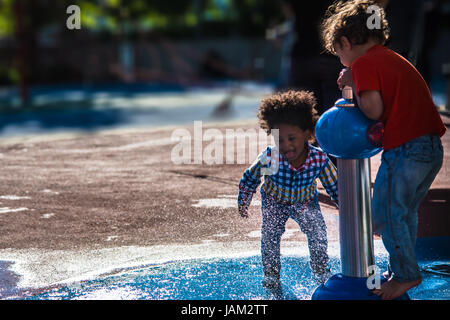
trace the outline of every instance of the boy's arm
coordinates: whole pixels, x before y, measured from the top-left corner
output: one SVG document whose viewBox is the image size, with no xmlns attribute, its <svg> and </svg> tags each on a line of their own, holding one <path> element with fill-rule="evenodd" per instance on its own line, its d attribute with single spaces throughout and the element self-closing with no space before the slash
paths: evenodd
<svg viewBox="0 0 450 320">
<path fill-rule="evenodd" d="M 238 204 L 239 212 L 242 216 L 247 217 L 247 210 L 250 205 L 253 195 L 256 191 L 261 182 L 261 169 L 263 166 L 261 158 L 264 153 L 258 157 L 258 159 L 244 172 L 239 184 Z"/>
<path fill-rule="evenodd" d="M 346 68 L 341 71 L 337 81 L 339 88 L 342 89 L 345 85 L 351 86 L 356 98 L 358 105 L 361 110 L 369 119 L 376 120 L 380 120 L 383 113 L 384 109 L 383 101 L 380 92 L 377 90 L 363 90 L 358 93 L 357 88 L 353 80 L 352 71 L 350 68 Z"/>
<path fill-rule="evenodd" d="M 361 91 L 359 96 L 355 94 L 357 99 L 358 105 L 360 109 L 369 119 L 376 120 L 380 120 L 384 110 L 384 106 L 380 92 L 375 90 L 368 90 L 364 91 Z M 357 88 L 353 88 L 353 91 L 356 92 L 355 89 Z"/>
<path fill-rule="evenodd" d="M 338 205 L 338 182 L 337 169 L 329 158 L 327 158 L 326 163 L 319 175 L 319 178 L 326 191 L 330 196 L 333 201 Z"/>
</svg>

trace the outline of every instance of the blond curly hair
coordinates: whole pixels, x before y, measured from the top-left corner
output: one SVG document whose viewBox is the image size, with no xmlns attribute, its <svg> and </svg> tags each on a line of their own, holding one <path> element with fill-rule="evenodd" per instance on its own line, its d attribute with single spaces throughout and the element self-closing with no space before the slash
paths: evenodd
<svg viewBox="0 0 450 320">
<path fill-rule="evenodd" d="M 356 45 L 365 44 L 370 39 L 374 40 L 382 45 L 389 39 L 389 28 L 388 23 L 385 17 L 385 12 L 383 8 L 378 6 L 377 11 L 379 14 L 379 28 L 368 28 L 368 20 L 374 15 L 373 11 L 369 10 L 372 5 L 377 5 L 375 1 L 371 0 L 350 0 L 348 1 L 338 1 L 334 3 L 328 8 L 321 26 L 321 32 L 323 44 L 326 50 L 336 56 L 335 45 L 340 42 L 341 37 L 345 36 L 349 40 L 352 45 Z"/>
</svg>

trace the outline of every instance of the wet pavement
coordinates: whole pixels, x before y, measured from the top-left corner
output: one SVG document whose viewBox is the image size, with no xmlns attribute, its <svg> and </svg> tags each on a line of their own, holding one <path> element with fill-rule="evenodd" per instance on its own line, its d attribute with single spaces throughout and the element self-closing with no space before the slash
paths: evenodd
<svg viewBox="0 0 450 320">
<path fill-rule="evenodd" d="M 304 255 L 291 255 L 286 251 L 282 258 L 282 266 L 281 288 L 265 289 L 261 286 L 262 277 L 262 268 L 260 255 L 236 258 L 219 258 L 199 259 L 176 261 L 149 266 L 105 276 L 100 276 L 90 280 L 74 282 L 41 292 L 23 293 L 22 298 L 28 300 L 205 300 L 310 300 L 318 284 L 314 279 L 309 264 L 309 257 Z M 409 297 L 414 300 L 450 300 L 450 282 L 448 276 L 422 271 L 423 285 L 409 291 Z M 378 254 L 375 261 L 380 270 L 385 270 L 388 262 L 387 255 L 377 243 Z M 338 256 L 333 255 L 330 260 L 331 270 L 334 275 L 340 272 L 340 264 Z M 367 299 L 371 299 L 369 290 Z"/>
<path fill-rule="evenodd" d="M 0 298 L 26 297 L 26 292 L 32 292 L 34 298 L 77 298 L 102 297 L 98 292 L 105 289 L 108 297 L 109 287 L 119 290 L 110 297 L 130 299 L 153 299 L 175 297 L 211 299 L 223 297 L 226 293 L 221 288 L 233 275 L 224 272 L 229 266 L 252 279 L 238 284 L 238 293 L 228 292 L 231 298 L 268 298 L 259 288 L 261 269 L 258 264 L 260 223 L 259 195 L 255 196 L 248 220 L 240 218 L 236 209 L 237 186 L 242 173 L 248 165 L 228 164 L 217 165 L 175 164 L 169 160 L 175 143 L 170 139 L 175 127 L 157 128 L 132 129 L 15 137 L 0 141 L 0 154 L 2 182 L 0 188 Z M 440 236 L 448 230 L 450 175 L 450 139 L 448 132 L 443 138 L 445 153 L 444 166 L 432 186 L 427 201 L 421 205 L 420 218 L 429 226 L 419 231 L 419 235 Z M 308 273 L 296 280 L 297 270 L 306 268 L 304 251 L 306 238 L 293 221 L 289 221 L 281 245 L 286 251 L 286 283 L 297 299 L 308 298 L 311 293 Z M 320 202 L 327 226 L 330 246 L 336 246 L 339 240 L 338 227 L 338 211 L 331 203 L 323 188 L 319 184 Z M 441 298 L 448 299 L 448 278 L 438 278 L 418 289 L 417 298 L 431 297 L 427 290 L 439 292 Z M 204 128 L 214 128 L 224 133 L 226 129 L 257 128 L 255 121 L 209 124 Z M 183 272 L 191 267 L 193 291 L 170 291 L 175 282 L 180 285 L 190 283 Z M 216 278 L 218 285 L 204 284 L 208 274 L 224 276 Z M 380 159 L 378 155 L 372 158 L 372 176 L 373 182 Z M 173 283 L 163 276 L 164 272 L 178 274 L 180 278 Z M 147 280 L 161 290 L 154 293 L 146 287 Z M 82 293 L 72 287 L 72 283 L 81 283 Z M 184 126 L 194 137 L 192 124 Z M 56 286 L 61 290 L 51 293 L 47 291 Z M 251 289 L 241 285 L 247 281 Z M 302 268 L 295 269 L 295 264 L 301 264 Z M 450 120 L 444 118 L 448 128 Z"/>
</svg>

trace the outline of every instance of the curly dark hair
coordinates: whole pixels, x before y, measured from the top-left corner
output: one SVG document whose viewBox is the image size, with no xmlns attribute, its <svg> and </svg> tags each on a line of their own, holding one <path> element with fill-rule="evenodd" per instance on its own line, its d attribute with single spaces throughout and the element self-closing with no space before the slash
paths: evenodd
<svg viewBox="0 0 450 320">
<path fill-rule="evenodd" d="M 260 127 L 270 134 L 270 131 L 277 125 L 282 124 L 286 124 L 298 126 L 304 131 L 309 130 L 314 134 L 315 125 L 319 117 L 316 109 L 317 101 L 313 93 L 308 91 L 298 91 L 291 90 L 284 92 L 277 92 L 263 99 L 259 108 L 258 118 Z"/>
<path fill-rule="evenodd" d="M 340 42 L 341 37 L 344 36 L 349 39 L 350 43 L 354 45 L 365 44 L 370 38 L 382 45 L 385 44 L 389 37 L 389 29 L 387 20 L 385 18 L 385 12 L 383 8 L 379 6 L 377 8 L 377 13 L 379 13 L 379 28 L 368 28 L 368 22 L 374 13 L 369 7 L 376 5 L 376 2 L 372 0 L 350 0 L 348 1 L 338 1 L 334 3 L 328 8 L 321 26 L 321 31 L 323 44 L 326 50 L 335 55 L 335 44 Z"/>
</svg>

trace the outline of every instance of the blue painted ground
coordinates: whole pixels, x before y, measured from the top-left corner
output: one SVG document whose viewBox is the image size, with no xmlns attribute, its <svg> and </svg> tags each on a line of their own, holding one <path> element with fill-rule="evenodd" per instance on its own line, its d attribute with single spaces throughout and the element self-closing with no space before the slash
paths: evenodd
<svg viewBox="0 0 450 320">
<path fill-rule="evenodd" d="M 317 285 L 312 276 L 307 257 L 282 257 L 282 290 L 273 292 L 263 289 L 261 285 L 262 275 L 260 256 L 242 258 L 195 260 L 170 263 L 163 265 L 145 268 L 74 284 L 24 298 L 38 300 L 104 299 L 149 300 L 243 300 L 261 299 L 268 300 L 276 299 L 289 300 L 309 300 Z M 418 288 L 409 291 L 410 299 L 427 300 L 450 300 L 450 278 L 446 276 L 423 272 L 424 283 Z M 338 258 L 331 258 L 332 273 L 338 273 L 340 267 Z M 376 264 L 382 271 L 386 269 L 387 262 L 386 258 L 377 258 Z"/>
</svg>

